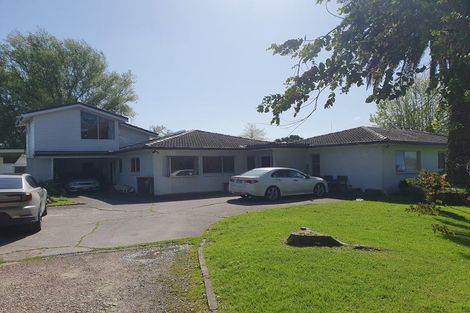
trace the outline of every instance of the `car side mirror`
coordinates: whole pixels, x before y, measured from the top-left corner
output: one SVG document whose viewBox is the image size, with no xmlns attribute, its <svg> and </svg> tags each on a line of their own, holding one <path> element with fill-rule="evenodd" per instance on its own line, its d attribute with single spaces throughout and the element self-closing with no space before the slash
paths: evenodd
<svg viewBox="0 0 470 313">
<path fill-rule="evenodd" d="M 310 176 L 308 175 L 305 176 L 306 179 L 310 179 Z"/>
</svg>

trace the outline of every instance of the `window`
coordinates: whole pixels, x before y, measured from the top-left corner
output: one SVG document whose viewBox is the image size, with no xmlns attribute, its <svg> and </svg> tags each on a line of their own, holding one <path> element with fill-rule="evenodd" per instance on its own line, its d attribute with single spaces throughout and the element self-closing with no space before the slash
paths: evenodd
<svg viewBox="0 0 470 313">
<path fill-rule="evenodd" d="M 307 177 L 301 173 L 297 171 L 289 170 L 288 173 L 288 177 L 293 178 L 301 179 L 305 179 Z"/>
<path fill-rule="evenodd" d="M 397 151 L 395 155 L 395 166 L 396 172 L 417 172 L 420 168 L 420 152 L 418 151 Z"/>
<path fill-rule="evenodd" d="M 131 172 L 140 172 L 140 158 L 131 158 Z"/>
<path fill-rule="evenodd" d="M 29 185 L 33 188 L 37 188 L 38 186 L 38 184 L 35 179 L 31 176 L 26 176 L 25 180 L 26 180 Z"/>
<path fill-rule="evenodd" d="M 446 170 L 445 169 L 445 162 L 446 164 L 445 153 L 443 152 L 438 152 L 438 169 L 442 171 Z"/>
<path fill-rule="evenodd" d="M 203 157 L 203 172 L 206 173 L 234 173 L 234 158 L 233 156 L 223 157 L 215 156 L 217 157 Z"/>
<path fill-rule="evenodd" d="M 314 176 L 320 176 L 320 154 L 312 154 L 312 166 L 311 175 Z"/>
<path fill-rule="evenodd" d="M 182 176 L 193 176 L 198 174 L 198 157 L 194 156 L 173 156 L 169 158 L 169 176 L 175 177 Z"/>
<path fill-rule="evenodd" d="M 271 157 L 269 156 L 262 156 L 261 159 L 261 167 L 270 167 L 271 165 Z"/>
<path fill-rule="evenodd" d="M 5 177 L 7 176 L 0 178 L 0 189 L 22 189 L 23 187 L 22 177 L 21 176 L 13 177 Z"/>
<path fill-rule="evenodd" d="M 122 173 L 123 166 L 122 162 L 122 158 L 121 160 L 120 158 L 118 162 L 119 172 Z"/>
<path fill-rule="evenodd" d="M 114 121 L 85 112 L 81 111 L 81 139 L 114 139 Z"/>
</svg>

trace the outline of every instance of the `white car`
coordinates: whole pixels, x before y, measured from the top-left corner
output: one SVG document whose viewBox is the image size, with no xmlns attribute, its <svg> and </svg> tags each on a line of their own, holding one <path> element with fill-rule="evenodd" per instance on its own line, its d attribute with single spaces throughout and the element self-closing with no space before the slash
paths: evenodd
<svg viewBox="0 0 470 313">
<path fill-rule="evenodd" d="M 328 191 L 328 187 L 327 183 L 324 179 L 317 177 L 312 177 L 297 170 L 292 168 L 272 167 L 256 168 L 242 174 L 230 178 L 229 189 L 230 193 L 244 197 L 250 196 L 259 197 L 265 197 L 269 200 L 274 201 L 278 199 L 282 196 L 298 195 L 305 194 L 311 194 L 316 197 L 323 197 Z"/>
<path fill-rule="evenodd" d="M 32 232 L 37 232 L 41 230 L 42 224 L 42 217 L 47 214 L 47 190 L 40 187 L 31 175 L 24 174 L 22 175 L 0 175 L 0 226 L 7 226 L 21 224 L 30 224 Z"/>
<path fill-rule="evenodd" d="M 100 184 L 98 180 L 91 178 L 86 179 L 82 179 L 78 178 L 79 179 L 73 179 L 68 181 L 66 187 L 67 191 L 69 192 L 90 191 L 96 191 L 100 190 Z"/>
</svg>

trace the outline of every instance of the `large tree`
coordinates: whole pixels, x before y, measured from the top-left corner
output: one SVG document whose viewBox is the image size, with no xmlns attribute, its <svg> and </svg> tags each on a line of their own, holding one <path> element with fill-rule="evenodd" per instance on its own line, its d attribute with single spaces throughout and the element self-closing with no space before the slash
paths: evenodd
<svg viewBox="0 0 470 313">
<path fill-rule="evenodd" d="M 339 6 L 337 14 L 340 19 L 339 24 L 329 32 L 313 40 L 301 39 L 291 39 L 280 45 L 274 44 L 270 47 L 275 54 L 288 55 L 297 60 L 297 73 L 287 79 L 284 93 L 267 95 L 257 109 L 261 112 L 273 112 L 273 123 L 279 124 L 281 113 L 293 108 L 296 115 L 308 102 L 312 102 L 314 109 L 319 100 L 323 99 L 320 93 L 328 91 L 323 105 L 330 108 L 335 102 L 336 93 L 347 93 L 351 87 L 365 85 L 371 89 L 371 95 L 367 98 L 368 102 L 395 99 L 405 94 L 409 87 L 413 85 L 417 74 L 428 70 L 430 75 L 430 89 L 440 89 L 447 103 L 449 115 L 449 130 L 447 171 L 452 182 L 459 185 L 468 184 L 470 179 L 464 168 L 470 160 L 470 0 L 336 0 Z M 317 4 L 327 4 L 331 0 L 317 0 Z"/>
<path fill-rule="evenodd" d="M 102 52 L 97 51 L 84 42 L 70 39 L 60 40 L 44 31 L 26 34 L 14 33 L 8 36 L 4 42 L 0 44 L 0 142 L 9 147 L 24 147 L 24 135 L 15 125 L 16 117 L 25 112 L 62 104 L 81 102 L 97 106 L 110 111 L 129 116 L 135 114 L 129 104 L 137 99 L 136 94 L 133 89 L 134 78 L 130 72 L 120 73 L 109 71 L 105 57 Z"/>
<path fill-rule="evenodd" d="M 380 127 L 387 128 L 393 128 L 424 131 L 446 134 L 448 130 L 448 121 L 445 103 L 443 98 L 438 90 L 428 90 L 429 82 L 423 79 L 417 79 L 414 85 L 407 90 L 406 94 L 396 99 L 390 100 L 382 100 L 377 105 L 377 112 L 370 116 L 370 121 L 376 124 Z"/>
</svg>

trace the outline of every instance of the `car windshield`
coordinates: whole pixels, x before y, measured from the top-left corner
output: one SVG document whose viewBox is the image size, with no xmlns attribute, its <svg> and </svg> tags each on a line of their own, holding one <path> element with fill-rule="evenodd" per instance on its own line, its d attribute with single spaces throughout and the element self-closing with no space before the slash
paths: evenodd
<svg viewBox="0 0 470 313">
<path fill-rule="evenodd" d="M 258 177 L 265 174 L 266 173 L 270 171 L 271 170 L 263 169 L 253 169 L 251 170 L 246 172 L 240 175 L 241 176 L 245 176 Z"/>
<path fill-rule="evenodd" d="M 0 177 L 0 189 L 21 189 L 23 188 L 22 179 L 21 177 Z"/>
</svg>

